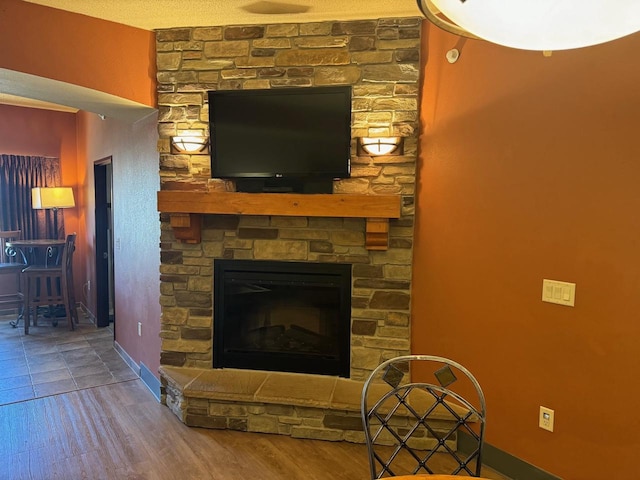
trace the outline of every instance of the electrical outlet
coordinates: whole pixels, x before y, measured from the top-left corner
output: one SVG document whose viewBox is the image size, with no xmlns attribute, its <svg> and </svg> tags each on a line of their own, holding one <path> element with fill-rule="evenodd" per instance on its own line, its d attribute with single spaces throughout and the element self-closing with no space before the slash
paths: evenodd
<svg viewBox="0 0 640 480">
<path fill-rule="evenodd" d="M 91 281 L 89 280 L 87 280 L 87 291 L 91 291 Z"/>
<path fill-rule="evenodd" d="M 540 405 L 539 418 L 539 427 L 546 430 L 553 432 L 554 428 L 554 410 L 548 408 Z"/>
<path fill-rule="evenodd" d="M 142 323 L 140 322 L 138 322 L 138 336 L 142 336 Z"/>
</svg>

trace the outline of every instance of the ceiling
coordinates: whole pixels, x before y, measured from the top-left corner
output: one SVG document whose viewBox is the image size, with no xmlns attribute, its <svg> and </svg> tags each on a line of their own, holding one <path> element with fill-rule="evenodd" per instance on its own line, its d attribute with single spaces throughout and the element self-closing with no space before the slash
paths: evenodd
<svg viewBox="0 0 640 480">
<path fill-rule="evenodd" d="M 284 0 L 278 1 L 256 0 L 25 0 L 33 3 L 104 19 L 148 30 L 177 27 L 230 25 L 237 24 L 291 23 L 336 20 L 346 20 L 389 17 L 407 17 L 420 15 L 416 0 Z"/>
<path fill-rule="evenodd" d="M 286 0 L 278 1 L 254 0 L 24 0 L 31 3 L 64 10 L 148 30 L 180 27 L 249 24 L 294 23 L 335 20 L 349 20 L 394 17 L 421 16 L 416 0 Z M 154 109 L 130 101 L 81 87 L 8 70 L 0 68 L 0 103 L 26 107 L 75 112 L 83 110 L 127 121 L 134 121 L 150 114 Z"/>
</svg>

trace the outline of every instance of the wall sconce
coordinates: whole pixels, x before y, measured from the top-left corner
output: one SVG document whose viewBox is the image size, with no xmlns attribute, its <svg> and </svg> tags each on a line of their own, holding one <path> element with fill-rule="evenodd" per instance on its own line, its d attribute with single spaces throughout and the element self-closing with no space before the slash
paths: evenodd
<svg viewBox="0 0 640 480">
<path fill-rule="evenodd" d="M 53 215 L 55 238 L 59 238 L 58 225 L 58 219 L 57 210 L 61 208 L 70 208 L 75 207 L 73 191 L 71 187 L 37 187 L 32 189 L 32 208 L 37 210 L 42 209 L 49 209 L 53 210 Z"/>
<path fill-rule="evenodd" d="M 207 136 L 176 136 L 171 138 L 171 154 L 201 154 L 208 153 L 209 139 Z"/>
<path fill-rule="evenodd" d="M 403 155 L 403 145 L 404 141 L 403 137 L 395 137 L 360 137 L 358 140 L 358 155 L 362 154 L 375 156 L 390 155 Z"/>
</svg>

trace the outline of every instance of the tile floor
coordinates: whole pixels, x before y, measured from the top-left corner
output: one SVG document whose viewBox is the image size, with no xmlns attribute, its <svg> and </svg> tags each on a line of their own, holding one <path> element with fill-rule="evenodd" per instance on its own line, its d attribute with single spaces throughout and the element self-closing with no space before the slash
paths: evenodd
<svg viewBox="0 0 640 480">
<path fill-rule="evenodd" d="M 9 323 L 12 317 L 0 317 L 0 405 L 22 401 L 102 385 L 135 379 L 137 375 L 125 362 L 114 348 L 112 327 L 97 329 L 93 323 L 79 311 L 80 322 L 74 331 L 69 330 L 63 318 L 57 327 L 53 327 L 50 321 L 40 319 L 38 327 L 30 327 L 30 334 L 25 336 L 23 327 L 13 328 Z"/>
</svg>

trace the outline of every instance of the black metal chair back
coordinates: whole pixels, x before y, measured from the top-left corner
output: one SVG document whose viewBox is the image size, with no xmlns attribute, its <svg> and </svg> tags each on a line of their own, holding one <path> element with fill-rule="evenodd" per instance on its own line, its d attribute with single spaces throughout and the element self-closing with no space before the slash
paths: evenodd
<svg viewBox="0 0 640 480">
<path fill-rule="evenodd" d="M 364 384 L 361 402 L 361 410 L 370 463 L 371 479 L 414 474 L 443 474 L 473 476 L 481 476 L 482 456 L 486 411 L 484 394 L 477 380 L 465 367 L 454 361 L 441 357 L 425 355 L 410 355 L 390 359 L 377 367 Z"/>
<path fill-rule="evenodd" d="M 6 244 L 14 240 L 19 240 L 21 232 L 19 229 L 14 231 L 0 231 L 0 266 L 6 266 L 18 263 L 15 252 L 9 249 Z"/>
<path fill-rule="evenodd" d="M 15 250 L 7 247 L 7 243 L 20 239 L 21 230 L 14 231 L 0 231 L 0 276 L 9 275 L 13 276 L 15 284 L 15 291 L 13 292 L 0 294 L 0 311 L 4 311 L 8 309 L 15 311 L 21 309 L 23 302 L 23 298 L 20 286 L 20 272 L 26 266 L 20 262 Z M 18 313 L 17 318 L 10 323 L 17 326 Z"/>
</svg>

